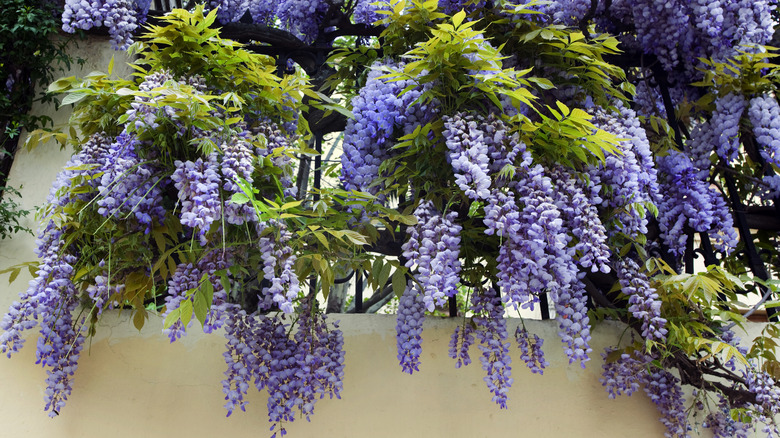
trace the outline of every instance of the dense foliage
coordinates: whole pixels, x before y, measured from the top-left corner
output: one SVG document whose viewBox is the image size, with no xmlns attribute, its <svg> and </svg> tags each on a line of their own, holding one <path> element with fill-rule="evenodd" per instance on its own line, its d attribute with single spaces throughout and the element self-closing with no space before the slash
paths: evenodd
<svg viewBox="0 0 780 438">
<path fill-rule="evenodd" d="M 45 91 L 57 72 L 69 67 L 73 61 L 66 49 L 73 38 L 61 38 L 56 36 L 61 25 L 60 16 L 61 8 L 58 3 L 45 0 L 1 0 L 0 7 L 5 13 L 0 16 L 0 239 L 8 238 L 18 231 L 32 232 L 22 225 L 21 218 L 30 214 L 31 210 L 23 209 L 17 201 L 20 195 L 17 189 L 6 185 L 7 179 L 22 130 L 30 131 L 51 123 L 50 117 L 31 112 L 33 102 L 56 103 L 55 97 Z"/>
<path fill-rule="evenodd" d="M 221 329 L 226 339 L 224 390 L 228 415 L 240 408 L 251 385 L 268 392 L 268 414 L 274 435 L 298 415 L 311 416 L 317 398 L 339 396 L 344 362 L 342 333 L 325 319 L 322 302 L 340 289 L 341 275 L 362 276 L 376 292 L 398 295 L 398 358 L 403 372 L 414 373 L 420 366 L 423 319 L 448 307 L 464 321 L 453 334 L 449 353 L 457 366 L 471 364 L 471 346 L 478 339 L 487 388 L 500 408 L 508 407 L 507 391 L 512 383 L 507 311 L 534 309 L 553 313 L 568 362 L 584 367 L 594 355 L 603 357 L 603 384 L 611 397 L 643 389 L 658 407 L 669 436 L 687 436 L 693 423 L 710 428 L 716 436 L 742 436 L 757 426 L 771 436 L 780 434 L 774 418 L 780 409 L 780 366 L 774 353 L 779 328 L 772 322 L 748 348 L 739 342 L 741 294 L 757 290 L 765 303 L 777 285 L 780 176 L 780 107 L 777 100 L 778 69 L 769 43 L 775 27 L 772 1 L 533 1 L 524 5 L 487 1 L 217 2 L 160 17 L 130 46 L 137 24 L 147 18 L 149 3 L 67 1 L 63 15 L 63 30 L 107 26 L 115 45 L 138 55 L 133 79 L 118 79 L 102 73 L 56 81 L 49 90 L 66 93 L 62 103 L 75 104 L 69 133 L 40 133 L 30 141 L 54 137 L 76 151 L 57 179 L 42 215 L 37 276 L 1 321 L 0 350 L 9 356 L 23 346 L 22 332 L 40 325 L 36 359 L 48 369 L 46 409 L 56 416 L 67 400 L 81 347 L 105 309 L 130 307 L 140 329 L 151 310 L 163 313 L 165 333 L 174 343 L 198 322 L 206 333 Z M 308 187 L 308 169 L 325 133 L 343 130 L 337 188 Z M 631 334 L 605 352 L 592 352 L 590 327 L 604 318 L 625 322 Z M 514 335 L 526 366 L 540 374 L 546 366 L 541 338 L 521 326 Z M 700 244 L 707 270 L 693 273 L 694 240 Z M 215 22 L 223 23 L 222 34 L 250 43 L 247 47 L 221 37 Z M 683 385 L 693 387 L 693 400 L 684 401 Z"/>
</svg>

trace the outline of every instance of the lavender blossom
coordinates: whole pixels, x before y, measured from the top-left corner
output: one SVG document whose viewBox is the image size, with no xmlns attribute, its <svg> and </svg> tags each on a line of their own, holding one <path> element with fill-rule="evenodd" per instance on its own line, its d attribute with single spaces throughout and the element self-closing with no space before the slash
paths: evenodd
<svg viewBox="0 0 780 438">
<path fill-rule="evenodd" d="M 456 178 L 456 183 L 459 187 L 469 198 L 476 200 L 489 198 L 491 181 L 488 175 L 489 169 L 488 149 L 487 144 L 483 138 L 484 134 L 480 127 L 484 123 L 484 119 L 479 116 L 474 116 L 461 113 L 456 113 L 453 117 L 443 116 L 445 129 L 443 133 L 449 152 L 449 156 Z"/>
<path fill-rule="evenodd" d="M 636 205 L 653 202 L 657 199 L 659 187 L 650 149 L 646 135 L 633 111 L 618 104 L 619 113 L 611 113 L 601 109 L 596 109 L 592 122 L 601 129 L 627 140 L 619 143 L 620 155 L 608 154 L 604 162 L 588 170 L 590 178 L 596 185 L 601 185 L 604 194 L 602 206 L 615 209 L 620 212 L 616 217 L 612 232 L 619 231 L 633 237 L 647 233 L 647 218 Z"/>
<path fill-rule="evenodd" d="M 462 326 L 456 326 L 451 338 L 449 345 L 449 356 L 457 361 L 454 367 L 458 368 L 469 365 L 472 362 L 469 353 L 469 347 L 473 344 L 474 338 L 473 334 L 474 330 L 472 325 L 464 323 Z"/>
<path fill-rule="evenodd" d="M 610 363 L 605 362 L 602 382 L 612 398 L 622 394 L 631 395 L 642 385 L 645 392 L 656 406 L 662 416 L 660 420 L 667 428 L 666 437 L 688 437 L 688 427 L 685 401 L 679 379 L 667 371 L 656 367 L 651 363 L 653 358 L 640 352 L 636 351 L 632 354 L 624 353 Z M 608 348 L 602 356 L 606 359 L 613 350 Z"/>
<path fill-rule="evenodd" d="M 263 262 L 263 276 L 272 285 L 263 289 L 263 296 L 270 296 L 282 312 L 289 314 L 294 312 L 293 301 L 297 298 L 300 288 L 298 278 L 293 269 L 297 258 L 287 243 L 292 238 L 292 233 L 288 231 L 284 223 L 271 222 L 267 225 L 275 228 L 275 230 L 259 239 L 259 245 Z M 259 230 L 265 227 L 260 225 Z"/>
<path fill-rule="evenodd" d="M 493 396 L 492 400 L 503 409 L 507 408 L 508 391 L 513 382 L 511 375 L 511 357 L 509 353 L 509 344 L 506 340 L 508 336 L 506 326 L 506 321 L 503 317 L 504 309 L 499 294 L 493 289 L 487 289 L 480 292 L 475 292 L 472 296 L 472 302 L 471 306 L 474 313 L 473 322 L 482 329 L 477 330 L 477 336 L 480 340 L 480 349 L 483 353 L 480 359 L 483 369 L 487 374 L 484 380 Z"/>
<path fill-rule="evenodd" d="M 515 333 L 515 338 L 521 351 L 521 358 L 533 373 L 543 374 L 543 370 L 550 364 L 546 361 L 542 348 L 544 341 L 535 334 L 531 338 L 528 331 L 523 326 L 518 326 Z"/>
<path fill-rule="evenodd" d="M 461 265 L 459 259 L 461 226 L 455 222 L 457 218 L 457 212 L 451 212 L 445 215 L 441 215 L 436 211 L 431 201 L 421 201 L 413 213 L 419 222 L 415 225 L 407 228 L 408 240 L 402 245 L 403 255 L 407 260 L 406 267 L 410 268 L 417 267 L 415 278 L 423 288 L 423 300 L 427 311 L 434 311 L 436 306 L 446 305 L 447 298 L 456 295 Z"/>
<path fill-rule="evenodd" d="M 209 6 L 213 8 L 218 8 L 217 13 L 217 20 L 222 24 L 237 22 L 249 8 L 250 0 L 209 0 Z"/>
<path fill-rule="evenodd" d="M 238 136 L 234 136 L 227 142 L 222 144 L 222 151 L 224 154 L 221 161 L 221 172 L 224 180 L 223 189 L 228 193 L 224 208 L 225 221 L 231 224 L 240 225 L 248 221 L 253 221 L 257 218 L 255 210 L 249 203 L 239 204 L 232 203 L 229 193 L 243 193 L 237 182 L 238 178 L 242 178 L 250 184 L 253 182 L 252 175 L 254 168 L 252 151 L 247 142 Z"/>
<path fill-rule="evenodd" d="M 178 197 L 181 207 L 180 220 L 182 224 L 197 230 L 201 245 L 206 246 L 209 240 L 207 233 L 214 222 L 220 220 L 222 213 L 222 201 L 220 195 L 221 180 L 218 173 L 219 169 L 216 153 L 211 153 L 206 162 L 199 157 L 195 162 L 189 161 L 185 162 L 175 161 L 176 169 L 171 177 L 178 192 Z"/>
<path fill-rule="evenodd" d="M 738 154 L 740 141 L 739 134 L 739 126 L 742 115 L 747 105 L 747 101 L 741 94 L 735 93 L 730 93 L 723 96 L 718 97 L 715 101 L 716 108 L 712 115 L 710 125 L 716 140 L 716 150 L 718 156 L 726 160 L 729 164 L 736 160 Z M 694 138 L 698 138 L 697 134 Z"/>
<path fill-rule="evenodd" d="M 763 159 L 772 165 L 780 167 L 780 106 L 774 96 L 766 94 L 761 96 L 751 99 L 748 113 L 757 142 L 760 147 L 759 151 Z"/>
<path fill-rule="evenodd" d="M 597 192 L 597 188 L 591 188 L 590 193 L 586 192 L 585 183 L 571 172 L 560 166 L 551 172 L 551 178 L 557 182 L 556 187 L 558 195 L 555 204 L 559 209 L 566 229 L 576 238 L 577 242 L 572 249 L 577 254 L 576 263 L 583 268 L 589 268 L 593 272 L 600 271 L 607 274 L 610 270 L 609 266 L 610 250 L 606 243 L 607 239 L 606 230 L 599 217 L 595 206 L 601 202 L 601 198 L 592 192 Z"/>
<path fill-rule="evenodd" d="M 110 147 L 103 165 L 104 172 L 100 179 L 98 202 L 98 213 L 105 217 L 115 217 L 123 219 L 127 216 L 134 216 L 141 228 L 145 228 L 146 234 L 150 231 L 155 219 L 161 224 L 164 220 L 166 211 L 162 206 L 162 191 L 160 185 L 160 180 L 153 162 L 142 162 L 135 153 L 139 142 L 133 135 L 126 133 L 121 133 Z"/>
<path fill-rule="evenodd" d="M 717 193 L 707 182 L 699 179 L 698 172 L 690 159 L 681 152 L 670 151 L 669 155 L 659 158 L 659 167 L 665 176 L 662 182 L 665 194 L 659 205 L 659 224 L 663 240 L 672 254 L 681 257 L 685 250 L 687 237 L 684 231 L 686 225 L 698 232 L 709 232 L 716 250 L 729 252 L 736 246 L 737 236 L 733 226 L 733 221 L 726 203 L 721 194 Z"/>
<path fill-rule="evenodd" d="M 415 371 L 419 371 L 420 355 L 422 351 L 421 344 L 421 337 L 422 329 L 425 313 L 425 308 L 423 300 L 423 295 L 411 280 L 409 282 L 399 302 L 396 331 L 397 333 L 397 349 L 398 353 L 397 357 L 404 372 L 411 374 Z"/>
<path fill-rule="evenodd" d="M 132 42 L 132 35 L 138 26 L 136 16 L 137 10 L 129 0 L 66 0 L 62 17 L 62 28 L 65 32 L 74 33 L 76 29 L 88 30 L 94 27 L 104 26 L 108 29 L 113 48 L 117 50 L 126 50 Z"/>
<path fill-rule="evenodd" d="M 403 65 L 385 61 L 377 61 L 372 65 L 366 83 L 357 96 L 352 99 L 352 111 L 355 118 L 349 119 L 344 133 L 341 182 L 347 190 L 358 190 L 377 194 L 382 188 L 372 184 L 379 175 L 379 169 L 383 162 L 393 155 L 390 146 L 395 128 L 401 126 L 406 133 L 411 132 L 417 125 L 425 123 L 435 112 L 433 105 L 412 104 L 419 96 L 421 90 L 415 89 L 401 95 L 402 91 L 415 83 L 411 80 L 399 80 L 379 79 L 390 71 L 402 69 Z"/>
<path fill-rule="evenodd" d="M 259 147 L 255 149 L 255 153 L 261 157 L 269 157 L 276 168 L 281 169 L 282 173 L 278 177 L 283 190 L 282 194 L 286 197 L 297 197 L 294 175 L 295 168 L 290 155 L 293 148 L 292 140 L 278 125 L 266 121 L 261 123 L 253 129 L 252 133 L 261 136 L 265 138 L 266 144 L 264 148 Z M 268 175 L 263 178 L 270 178 Z"/>
<path fill-rule="evenodd" d="M 195 263 L 180 263 L 168 283 L 168 294 L 165 298 L 166 304 L 163 315 L 164 319 L 173 311 L 181 307 L 183 301 L 190 301 L 194 304 L 195 296 L 195 291 L 203 287 L 202 280 L 210 283 L 213 289 L 213 298 L 203 326 L 204 333 L 210 333 L 224 325 L 228 296 L 216 272 L 227 268 L 229 263 L 223 250 L 211 250 Z M 177 320 L 164 331 L 172 343 L 186 334 L 186 329 L 181 320 Z"/>
<path fill-rule="evenodd" d="M 646 373 L 646 366 L 650 359 L 641 353 L 636 352 L 633 354 L 623 353 L 618 357 L 609 362 L 609 357 L 615 350 L 608 347 L 602 355 L 604 360 L 602 377 L 600 381 L 609 394 L 609 398 L 613 399 L 620 395 L 625 395 L 630 396 L 639 389 L 642 381 L 641 376 Z"/>
<path fill-rule="evenodd" d="M 661 315 L 661 300 L 654 288 L 650 286 L 648 278 L 640 269 L 639 265 L 633 259 L 625 258 L 617 263 L 616 272 L 624 294 L 629 298 L 629 310 L 634 317 L 642 321 L 642 335 L 644 339 L 663 342 L 666 338 L 667 331 L 665 327 L 666 321 Z"/>
</svg>

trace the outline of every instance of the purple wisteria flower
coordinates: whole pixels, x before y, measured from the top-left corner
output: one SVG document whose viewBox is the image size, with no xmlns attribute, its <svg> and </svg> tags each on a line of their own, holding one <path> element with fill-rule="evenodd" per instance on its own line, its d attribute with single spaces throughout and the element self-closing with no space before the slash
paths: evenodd
<svg viewBox="0 0 780 438">
<path fill-rule="evenodd" d="M 310 44 L 319 36 L 320 24 L 328 10 L 330 6 L 330 2 L 318 0 L 283 0 L 277 3 L 276 15 L 284 28 L 299 38 L 305 43 Z"/>
<path fill-rule="evenodd" d="M 379 169 L 383 162 L 392 156 L 391 143 L 396 126 L 402 128 L 405 133 L 410 133 L 419 125 L 426 123 L 436 111 L 434 103 L 411 105 L 421 94 L 421 86 L 401 94 L 408 87 L 414 87 L 415 83 L 411 80 L 392 80 L 380 77 L 403 68 L 403 64 L 379 60 L 372 65 L 365 85 L 352 100 L 352 111 L 354 118 L 349 119 L 344 133 L 341 181 L 347 190 L 358 190 L 377 194 L 381 189 L 380 185 L 373 184 L 379 175 Z"/>
<path fill-rule="evenodd" d="M 180 220 L 183 225 L 190 227 L 198 232 L 199 240 L 202 246 L 206 246 L 209 240 L 207 234 L 212 224 L 219 221 L 222 216 L 222 202 L 220 193 L 221 179 L 219 175 L 220 166 L 218 162 L 218 157 L 217 153 L 211 153 L 206 161 L 199 157 L 195 162 L 190 161 L 184 162 L 178 160 L 174 163 L 176 167 L 171 179 L 178 190 L 178 197 L 181 209 Z"/>
<path fill-rule="evenodd" d="M 739 421 L 735 421 L 731 416 L 731 409 L 726 398 L 719 394 L 715 394 L 718 400 L 717 410 L 711 410 L 703 422 L 703 426 L 711 430 L 714 438 L 749 438 L 751 429 L 750 424 Z"/>
<path fill-rule="evenodd" d="M 280 316 L 252 316 L 236 305 L 227 306 L 225 327 L 226 349 L 223 356 L 227 365 L 226 378 L 222 382 L 229 417 L 236 408 L 244 410 L 247 403 L 244 398 L 251 384 L 259 390 L 267 390 L 269 396 L 267 406 L 271 430 L 276 434 L 285 434 L 284 423 L 294 421 L 298 413 L 308 418 L 312 414 L 316 401 L 326 396 L 339 398 L 343 386 L 344 362 L 343 335 L 336 323 L 328 328 L 325 315 L 310 308 L 312 297 L 303 299 L 297 331 L 290 338 L 289 329 Z"/>
<path fill-rule="evenodd" d="M 22 348 L 24 341 L 21 336 L 24 331 L 34 328 L 40 319 L 40 335 L 38 339 L 36 353 L 36 362 L 47 369 L 47 388 L 45 392 L 45 408 L 52 417 L 58 415 L 71 392 L 72 386 L 72 377 L 76 370 L 84 339 L 84 318 L 74 319 L 73 315 L 80 303 L 77 290 L 71 279 L 74 273 L 73 265 L 77 262 L 77 257 L 68 253 L 64 247 L 63 232 L 55 228 L 51 221 L 41 234 L 48 237 L 37 241 L 37 250 L 41 261 L 34 279 L 30 281 L 28 289 L 20 294 L 20 300 L 13 302 L 8 311 L 0 321 L 0 352 L 9 357 Z"/>
<path fill-rule="evenodd" d="M 515 333 L 515 338 L 521 351 L 521 358 L 533 373 L 543 374 L 543 369 L 550 365 L 546 360 L 542 348 L 544 341 L 535 334 L 531 336 L 527 330 L 523 326 L 518 326 Z"/>
<path fill-rule="evenodd" d="M 615 360 L 609 361 L 609 356 L 616 350 L 608 347 L 602 355 L 604 360 L 602 376 L 600 381 L 607 391 L 611 400 L 622 394 L 629 396 L 640 389 L 641 375 L 646 372 L 645 368 L 648 359 L 643 355 L 637 353 L 633 354 L 623 353 Z"/>
<path fill-rule="evenodd" d="M 158 88 L 164 87 L 170 81 L 175 81 L 170 72 L 164 71 L 160 71 L 148 74 L 138 86 L 138 91 L 146 94 L 144 95 L 136 95 L 127 112 L 126 129 L 135 131 L 152 130 L 159 128 L 158 118 L 163 119 L 175 120 L 177 116 L 176 110 L 172 107 L 167 105 L 161 105 L 157 102 L 165 97 L 164 95 L 154 91 Z"/>
<path fill-rule="evenodd" d="M 62 17 L 62 28 L 65 32 L 72 33 L 77 29 L 87 30 L 96 27 L 104 26 L 108 29 L 113 48 L 117 50 L 125 50 L 133 43 L 132 36 L 138 26 L 136 15 L 137 9 L 130 0 L 66 0 Z M 142 18 L 145 19 L 145 12 Z"/>
<path fill-rule="evenodd" d="M 751 404 L 757 413 L 758 420 L 764 423 L 763 432 L 770 436 L 780 436 L 780 431 L 775 420 L 776 416 L 780 413 L 780 389 L 776 384 L 773 378 L 765 371 L 761 371 L 756 360 L 752 358 L 748 367 L 742 372 L 745 383 L 749 391 L 755 395 L 755 402 Z"/>
<path fill-rule="evenodd" d="M 640 270 L 640 266 L 633 259 L 625 258 L 617 262 L 616 272 L 624 294 L 629 298 L 629 310 L 634 317 L 642 321 L 642 335 L 644 339 L 662 342 L 666 339 L 667 330 L 665 326 L 667 321 L 661 316 L 661 300 L 655 289 L 651 287 L 647 276 Z"/>
<path fill-rule="evenodd" d="M 775 96 L 766 94 L 751 99 L 748 113 L 756 140 L 759 146 L 759 152 L 762 158 L 768 163 L 776 167 L 780 167 L 780 107 Z M 772 176 L 768 176 L 764 179 L 772 188 L 768 198 L 775 198 L 779 193 L 780 183 Z"/>
<path fill-rule="evenodd" d="M 600 271 L 607 274 L 610 270 L 609 265 L 610 251 L 607 245 L 607 235 L 606 230 L 599 217 L 595 206 L 601 203 L 601 199 L 598 195 L 598 188 L 592 187 L 588 188 L 583 180 L 561 166 L 554 169 L 551 173 L 551 179 L 555 181 L 558 195 L 554 204 L 559 208 L 565 227 L 578 242 L 572 248 L 577 255 L 576 259 L 577 265 L 595 272 Z"/>
<path fill-rule="evenodd" d="M 460 113 L 456 113 L 453 117 L 443 116 L 445 129 L 443 133 L 449 152 L 449 159 L 456 177 L 456 183 L 463 192 L 470 198 L 474 200 L 484 200 L 490 197 L 491 178 L 488 176 L 489 170 L 488 145 L 484 138 L 485 134 L 481 129 L 481 125 L 485 123 L 482 117 Z"/>
<path fill-rule="evenodd" d="M 224 208 L 225 221 L 231 224 L 240 225 L 248 221 L 255 221 L 257 217 L 255 210 L 250 203 L 236 204 L 230 200 L 233 193 L 243 193 L 237 182 L 239 177 L 251 185 L 253 181 L 252 174 L 254 167 L 253 163 L 254 159 L 250 145 L 245 140 L 238 136 L 234 136 L 220 146 L 224 155 L 221 160 L 221 171 L 224 181 L 223 188 L 227 193 Z"/>
<path fill-rule="evenodd" d="M 421 337 L 422 329 L 425 313 L 425 307 L 422 293 L 410 279 L 404 292 L 399 301 L 396 330 L 397 334 L 397 357 L 404 372 L 411 374 L 415 371 L 419 371 L 421 349 Z"/>
<path fill-rule="evenodd" d="M 503 409 L 507 408 L 508 391 L 513 382 L 511 375 L 511 358 L 509 351 L 508 335 L 504 315 L 504 307 L 496 290 L 492 288 L 472 293 L 471 308 L 474 314 L 473 321 L 480 329 L 475 332 L 480 341 L 479 347 L 483 354 L 480 359 L 483 368 L 486 372 L 484 379 L 489 390 L 493 395 L 492 400 Z"/>
<path fill-rule="evenodd" d="M 162 206 L 162 190 L 159 173 L 155 166 L 155 162 L 143 162 L 137 157 L 136 150 L 139 143 L 133 134 L 123 132 L 110 147 L 103 164 L 104 172 L 100 179 L 98 201 L 98 213 L 105 217 L 123 219 L 127 217 L 134 217 L 147 234 L 152 229 L 154 219 L 161 224 L 164 220 L 166 211 Z"/>
<path fill-rule="evenodd" d="M 614 208 L 618 213 L 615 217 L 615 223 L 611 224 L 610 233 L 621 232 L 633 237 L 647 233 L 647 218 L 636 206 L 645 203 L 653 203 L 657 200 L 659 188 L 656 173 L 648 140 L 634 111 L 616 103 L 618 113 L 609 112 L 600 108 L 595 108 L 592 122 L 601 129 L 625 140 L 618 143 L 619 154 L 607 154 L 605 161 L 589 169 L 589 177 L 593 184 L 602 188 L 602 207 Z"/>
<path fill-rule="evenodd" d="M 276 168 L 281 169 L 281 175 L 278 176 L 285 197 L 296 197 L 297 195 L 294 179 L 295 167 L 289 151 L 293 149 L 292 139 L 277 125 L 267 121 L 259 124 L 253 128 L 252 134 L 262 136 L 265 140 L 265 147 L 259 147 L 255 148 L 255 153 L 260 157 L 269 157 Z M 270 176 L 265 175 L 262 177 L 268 180 Z"/>
<path fill-rule="evenodd" d="M 210 0 L 208 5 L 212 8 L 218 8 L 217 13 L 217 20 L 222 24 L 232 23 L 238 21 L 245 13 L 249 9 L 250 1 L 248 0 Z"/>
<path fill-rule="evenodd" d="M 739 134 L 739 127 L 741 118 L 747 106 L 747 102 L 743 95 L 736 93 L 730 93 L 723 96 L 719 96 L 715 101 L 716 108 L 712 115 L 710 123 L 711 128 L 715 137 L 716 151 L 718 156 L 726 160 L 729 164 L 736 160 L 738 154 L 740 141 Z M 699 135 L 693 135 L 692 138 L 699 138 Z"/>
<path fill-rule="evenodd" d="M 660 420 L 667 428 L 665 435 L 670 438 L 688 436 L 687 410 L 680 380 L 666 370 L 657 368 L 652 362 L 653 357 L 634 350 L 632 354 L 624 353 L 610 362 L 605 361 L 614 350 L 608 348 L 603 355 L 604 359 L 602 385 L 606 387 L 611 399 L 622 394 L 630 395 L 638 390 L 641 385 L 646 393 L 662 415 Z"/>
<path fill-rule="evenodd" d="M 87 286 L 86 292 L 95 307 L 98 317 L 104 309 L 112 309 L 120 303 L 109 300 L 113 297 L 122 294 L 125 288 L 125 284 L 118 284 L 112 283 L 112 279 L 108 276 L 108 272 L 104 271 L 100 275 L 96 275 L 91 285 Z M 98 267 L 105 268 L 105 260 L 101 260 L 98 264 Z"/>
<path fill-rule="evenodd" d="M 683 153 L 672 150 L 669 155 L 659 158 L 659 168 L 665 177 L 662 181 L 664 195 L 658 205 L 661 235 L 670 252 L 680 258 L 684 253 L 688 236 L 685 232 L 686 225 L 696 232 L 709 232 L 716 249 L 727 253 L 737 246 L 737 236 L 733 226 L 733 220 L 726 202 L 722 195 L 705 180 L 700 179 L 700 172 L 694 167 L 690 158 Z"/>
<path fill-rule="evenodd" d="M 415 279 L 419 282 L 423 289 L 423 300 L 427 311 L 434 311 L 436 306 L 446 305 L 448 297 L 454 296 L 457 292 L 461 264 L 459 259 L 461 226 L 455 222 L 457 218 L 457 212 L 452 212 L 442 215 L 437 211 L 431 201 L 422 201 L 413 212 L 418 221 L 416 225 L 407 228 L 408 240 L 402 245 L 403 255 L 407 260 L 406 267 L 411 268 L 416 267 Z"/>
<path fill-rule="evenodd" d="M 266 297 L 272 297 L 273 303 L 277 305 L 283 313 L 290 314 L 294 312 L 293 300 L 297 299 L 300 288 L 298 278 L 293 269 L 297 258 L 288 242 L 292 238 L 292 234 L 283 222 L 272 221 L 266 224 L 259 224 L 257 230 L 260 237 L 258 242 L 263 262 L 263 278 L 269 282 L 272 286 L 263 288 L 262 295 Z M 270 228 L 270 232 L 263 235 L 265 228 Z"/>
<path fill-rule="evenodd" d="M 469 349 L 474 340 L 474 329 L 472 325 L 465 323 L 456 327 L 451 337 L 448 355 L 456 361 L 455 367 L 458 368 L 469 365 L 472 362 L 469 353 Z"/>
<path fill-rule="evenodd" d="M 164 319 L 173 311 L 181 307 L 183 301 L 190 301 L 194 304 L 196 298 L 194 291 L 204 287 L 203 282 L 209 282 L 213 289 L 213 297 L 203 327 L 204 333 L 210 333 L 219 328 L 224 324 L 228 298 L 228 293 L 223 286 L 217 271 L 226 269 L 230 263 L 228 259 L 230 255 L 219 249 L 208 251 L 197 263 L 180 263 L 168 283 L 168 294 L 165 298 L 166 304 L 163 315 Z M 186 334 L 186 329 L 181 320 L 177 320 L 164 331 L 172 343 Z M 191 325 L 194 319 L 190 319 Z"/>
</svg>

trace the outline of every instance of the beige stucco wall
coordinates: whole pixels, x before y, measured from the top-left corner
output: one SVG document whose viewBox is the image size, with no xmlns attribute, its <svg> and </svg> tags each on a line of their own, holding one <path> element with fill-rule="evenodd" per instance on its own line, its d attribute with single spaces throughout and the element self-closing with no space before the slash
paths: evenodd
<svg viewBox="0 0 780 438">
<path fill-rule="evenodd" d="M 302 419 L 288 426 L 291 437 L 547 437 L 570 436 L 597 437 L 659 437 L 664 433 L 655 409 L 644 395 L 610 401 L 598 381 L 598 360 L 584 370 L 566 365 L 553 323 L 532 322 L 528 328 L 549 340 L 546 350 L 552 367 L 542 376 L 534 375 L 521 365 L 517 348 L 512 350 L 514 383 L 509 395 L 509 409 L 501 410 L 491 402 L 478 361 L 457 371 L 447 356 L 447 344 L 456 320 L 430 320 L 425 326 L 421 372 L 411 376 L 401 373 L 395 358 L 394 317 L 373 315 L 340 315 L 347 350 L 344 388 L 341 400 L 320 400 L 310 423 Z M 221 354 L 225 340 L 220 336 L 191 333 L 181 342 L 170 345 L 160 331 L 161 321 L 154 318 L 140 334 L 124 316 L 111 315 L 82 356 L 72 396 L 59 418 L 49 419 L 42 410 L 44 371 L 33 364 L 33 342 L 15 358 L 0 360 L 0 437 L 100 437 L 267 436 L 268 426 L 264 397 L 257 392 L 250 394 L 247 412 L 237 412 L 225 419 L 220 381 L 225 367 Z M 600 349 L 622 332 L 617 326 L 601 326 L 594 331 L 594 347 Z M 473 359 L 480 353 L 474 348 Z"/>
<path fill-rule="evenodd" d="M 543 376 L 531 374 L 521 362 L 518 348 L 512 347 L 514 383 L 510 392 L 509 410 L 500 410 L 492 401 L 483 381 L 476 347 L 471 350 L 475 364 L 458 370 L 447 356 L 449 336 L 458 320 L 429 318 L 425 326 L 421 372 L 411 376 L 402 373 L 396 361 L 394 316 L 335 315 L 331 318 L 341 320 L 347 351 L 343 400 L 321 400 L 310 423 L 302 419 L 287 427 L 291 437 L 559 437 L 658 437 L 664 434 L 654 407 L 643 394 L 616 400 L 608 399 L 598 380 L 601 364 L 599 351 L 618 340 L 624 329 L 611 323 L 593 329 L 594 358 L 586 369 L 567 365 L 554 322 L 528 321 L 528 329 L 546 339 L 545 350 L 551 366 Z M 172 346 L 161 333 L 162 320 L 153 317 L 139 334 L 125 316 L 115 311 L 104 318 L 97 336 L 84 348 L 71 397 L 59 418 L 51 419 L 42 411 L 45 371 L 34 364 L 35 332 L 24 350 L 9 360 L 0 356 L 0 437 L 160 437 L 269 436 L 264 397 L 256 392 L 249 395 L 249 408 L 226 419 L 221 389 L 224 367 L 222 356 L 224 341 L 221 336 L 192 333 Z M 10 184 L 23 189 L 25 207 L 43 203 L 53 178 L 70 155 L 51 145 L 19 153 L 10 176 Z M 9 241 L 0 241 L 0 269 L 34 259 L 32 236 L 20 235 Z M 103 40 L 83 43 L 78 53 L 89 60 L 83 71 L 104 70 L 112 53 Z M 30 278 L 24 272 L 14 284 L 8 285 L 5 276 L 0 277 L 0 312 L 4 312 Z M 63 123 L 68 108 L 55 115 L 55 123 Z M 509 320 L 510 334 L 519 321 Z M 120 74 L 122 61 L 116 62 Z"/>
</svg>

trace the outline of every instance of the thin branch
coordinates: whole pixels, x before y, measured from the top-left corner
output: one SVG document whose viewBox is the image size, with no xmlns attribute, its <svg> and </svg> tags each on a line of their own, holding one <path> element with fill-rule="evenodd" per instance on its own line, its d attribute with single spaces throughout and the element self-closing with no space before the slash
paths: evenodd
<svg viewBox="0 0 780 438">
<path fill-rule="evenodd" d="M 588 23 L 592 20 L 596 13 L 599 1 L 600 0 L 591 0 L 591 4 L 589 9 L 585 16 L 579 21 L 578 26 L 587 39 L 592 39 L 588 29 Z"/>
</svg>

